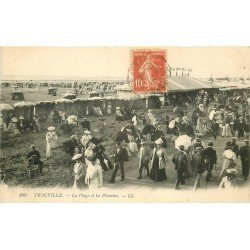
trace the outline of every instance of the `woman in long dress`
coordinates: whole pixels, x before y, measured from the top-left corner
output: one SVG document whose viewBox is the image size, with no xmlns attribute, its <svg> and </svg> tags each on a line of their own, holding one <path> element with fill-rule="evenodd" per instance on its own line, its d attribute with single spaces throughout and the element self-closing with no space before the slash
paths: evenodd
<svg viewBox="0 0 250 250">
<path fill-rule="evenodd" d="M 107 106 L 107 115 L 111 115 L 112 111 L 112 107 L 110 101 Z"/>
<path fill-rule="evenodd" d="M 158 182 L 162 181 L 167 180 L 166 167 L 167 158 L 166 154 L 165 149 L 162 148 L 163 141 L 160 137 L 159 139 L 155 141 L 156 146 L 153 151 L 152 157 L 151 164 L 150 178 L 155 181 Z"/>
<path fill-rule="evenodd" d="M 76 162 L 74 166 L 74 183 L 73 188 L 78 189 L 82 189 L 85 185 L 85 176 L 86 170 L 85 166 L 81 160 L 82 158 L 82 154 L 76 154 L 72 159 L 73 161 L 77 161 Z"/>
<path fill-rule="evenodd" d="M 198 118 L 196 128 L 196 132 L 199 133 L 203 133 L 203 126 L 202 119 L 200 118 Z"/>
<path fill-rule="evenodd" d="M 18 119 L 15 117 L 14 116 L 11 120 L 11 121 L 8 126 L 8 129 L 10 137 L 14 137 L 19 135 L 21 134 L 18 128 L 17 129 L 17 125 Z"/>
<path fill-rule="evenodd" d="M 234 168 L 237 162 L 237 157 L 235 153 L 231 150 L 231 142 L 227 142 L 226 145 L 225 151 L 223 153 L 224 160 L 223 163 L 222 168 L 220 172 L 219 179 L 221 180 L 224 176 L 226 170 L 229 169 Z"/>
<path fill-rule="evenodd" d="M 93 157 L 88 158 L 88 163 L 86 175 L 85 179 L 85 183 L 88 185 L 89 189 L 93 189 L 100 188 L 103 186 L 103 171 L 99 161 L 96 156 L 96 155 L 91 156 Z"/>
<path fill-rule="evenodd" d="M 55 132 L 55 127 L 50 127 L 49 126 L 48 131 L 46 134 L 46 157 L 48 158 L 52 156 L 52 152 L 51 152 L 56 146 L 57 140 L 58 138 Z"/>
<path fill-rule="evenodd" d="M 137 153 L 138 153 L 138 147 L 136 143 L 133 135 L 131 130 L 129 128 L 127 135 L 128 133 L 128 139 L 129 141 L 128 146 L 128 150 L 129 156 L 134 155 Z"/>
</svg>

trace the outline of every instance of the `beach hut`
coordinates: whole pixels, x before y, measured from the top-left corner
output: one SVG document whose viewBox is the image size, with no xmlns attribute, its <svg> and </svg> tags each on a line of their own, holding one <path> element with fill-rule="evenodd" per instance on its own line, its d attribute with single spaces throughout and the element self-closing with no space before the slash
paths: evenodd
<svg viewBox="0 0 250 250">
<path fill-rule="evenodd" d="M 2 115 L 3 122 L 4 120 L 5 122 L 8 115 L 8 113 L 12 112 L 14 109 L 12 105 L 4 103 L 1 103 L 0 106 L 0 112 Z"/>
<path fill-rule="evenodd" d="M 71 115 L 75 114 L 75 111 L 72 104 L 75 102 L 72 100 L 67 99 L 63 98 L 61 99 L 55 100 L 55 107 L 56 109 L 60 109 L 64 111 L 68 114 Z"/>
<path fill-rule="evenodd" d="M 83 98 L 77 98 L 73 100 L 74 102 L 74 103 L 70 105 L 73 105 L 75 114 L 76 115 L 79 117 L 83 117 L 86 116 L 87 111 L 88 107 L 88 100 L 87 100 Z"/>
<path fill-rule="evenodd" d="M 37 115 L 40 116 L 45 116 L 47 117 L 54 108 L 55 106 L 55 102 L 53 101 L 41 101 L 36 103 L 36 110 L 35 110 Z"/>
<path fill-rule="evenodd" d="M 36 105 L 35 103 L 23 101 L 24 102 L 20 102 L 13 104 L 14 110 L 14 112 L 13 112 L 16 117 L 23 116 L 27 118 L 28 117 L 32 117 L 35 111 L 35 105 Z"/>
</svg>

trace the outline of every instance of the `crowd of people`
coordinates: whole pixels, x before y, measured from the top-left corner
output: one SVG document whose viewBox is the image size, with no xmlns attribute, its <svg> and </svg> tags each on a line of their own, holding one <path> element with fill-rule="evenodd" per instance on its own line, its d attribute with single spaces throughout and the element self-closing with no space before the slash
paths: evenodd
<svg viewBox="0 0 250 250">
<path fill-rule="evenodd" d="M 94 188 L 102 187 L 104 182 L 104 171 L 112 170 L 108 183 L 115 183 L 118 170 L 121 170 L 121 181 L 125 181 L 126 167 L 132 157 L 137 157 L 138 171 L 137 180 L 144 178 L 143 172 L 154 182 L 168 181 L 169 158 L 171 158 L 176 171 L 176 179 L 175 190 L 180 189 L 181 185 L 189 185 L 191 179 L 195 180 L 193 189 L 197 190 L 201 185 L 201 177 L 206 173 L 206 183 L 213 181 L 212 174 L 217 164 L 218 157 L 223 157 L 223 163 L 216 179 L 219 188 L 231 188 L 237 185 L 238 172 L 236 168 L 237 162 L 241 161 L 243 180 L 247 181 L 249 174 L 249 154 L 250 150 L 249 143 L 249 116 L 247 102 L 247 96 L 218 95 L 216 104 L 209 106 L 209 95 L 205 92 L 200 92 L 196 99 L 196 105 L 190 117 L 185 106 L 175 103 L 172 116 L 166 115 L 160 118 L 150 108 L 146 114 L 138 114 L 136 110 L 130 111 L 129 122 L 116 133 L 114 140 L 116 145 L 112 154 L 106 155 L 103 136 L 98 138 L 93 135 L 93 129 L 90 122 L 85 118 L 79 123 L 77 117 L 69 116 L 63 111 L 52 111 L 49 117 L 51 122 L 67 124 L 72 127 L 82 127 L 83 135 L 77 132 L 71 135 L 63 144 L 64 151 L 70 155 L 75 163 L 72 171 L 74 175 L 74 188 L 80 189 L 85 187 Z M 58 137 L 55 131 L 55 127 L 49 127 L 46 136 L 46 158 L 53 157 L 53 149 L 58 147 L 57 143 Z M 227 142 L 222 156 L 218 156 L 213 141 L 219 136 L 230 137 Z M 27 159 L 33 159 L 30 163 L 42 166 L 39 152 L 32 144 L 32 151 L 28 154 Z M 168 154 L 168 146 L 172 143 L 176 149 L 173 155 Z M 120 113 L 125 116 L 125 112 L 121 113 L 120 109 L 116 109 L 116 122 L 120 121 L 117 117 Z M 244 140 L 244 146 L 238 147 L 237 140 Z M 205 137 L 211 138 L 207 143 L 203 142 Z"/>
</svg>

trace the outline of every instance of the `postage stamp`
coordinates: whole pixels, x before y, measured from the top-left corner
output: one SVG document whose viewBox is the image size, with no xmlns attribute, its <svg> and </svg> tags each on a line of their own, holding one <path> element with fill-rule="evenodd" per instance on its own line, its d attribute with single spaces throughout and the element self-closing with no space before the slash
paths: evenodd
<svg viewBox="0 0 250 250">
<path fill-rule="evenodd" d="M 131 57 L 132 79 L 132 88 L 134 92 L 139 93 L 159 93 L 166 92 L 167 88 L 167 76 L 166 72 L 167 62 L 167 51 L 162 49 L 152 50 L 151 49 L 143 50 L 137 49 L 139 50 L 131 50 Z"/>
</svg>

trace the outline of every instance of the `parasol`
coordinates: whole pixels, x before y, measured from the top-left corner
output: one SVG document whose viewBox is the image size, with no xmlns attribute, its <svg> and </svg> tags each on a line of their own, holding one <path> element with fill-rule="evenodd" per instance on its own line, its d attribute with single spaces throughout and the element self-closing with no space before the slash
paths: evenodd
<svg viewBox="0 0 250 250">
<path fill-rule="evenodd" d="M 179 149 L 179 146 L 182 145 L 183 145 L 185 150 L 187 150 L 191 145 L 192 144 L 191 137 L 190 137 L 186 135 L 180 135 L 175 141 L 175 148 L 178 149 Z"/>
<path fill-rule="evenodd" d="M 35 103 L 23 101 L 24 102 L 19 102 L 14 104 L 13 106 L 16 107 L 29 107 L 37 105 Z"/>
<path fill-rule="evenodd" d="M 13 110 L 13 107 L 9 104 L 2 103 L 1 105 L 0 103 L 0 111 L 5 110 L 9 111 L 7 110 Z"/>
</svg>

